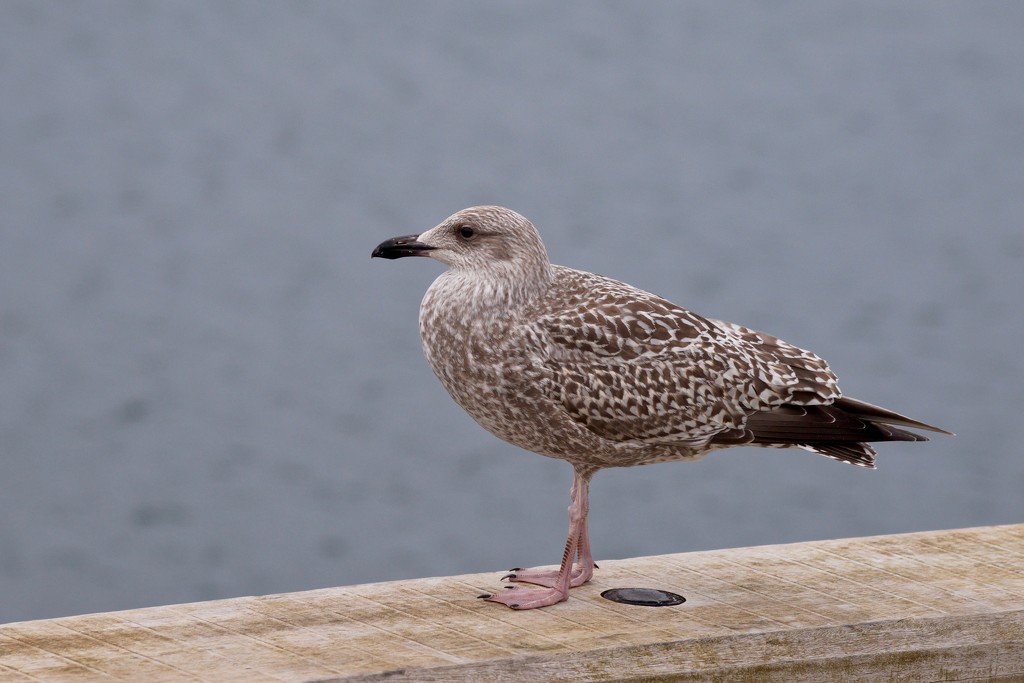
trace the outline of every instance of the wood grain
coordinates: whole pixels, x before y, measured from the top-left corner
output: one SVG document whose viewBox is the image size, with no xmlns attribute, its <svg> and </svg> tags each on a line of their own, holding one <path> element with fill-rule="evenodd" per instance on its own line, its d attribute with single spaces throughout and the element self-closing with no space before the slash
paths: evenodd
<svg viewBox="0 0 1024 683">
<path fill-rule="evenodd" d="M 0 681 L 282 681 L 295 682 L 355 680 L 475 681 L 698 680 L 775 681 L 925 681 L 1024 680 L 1024 528 L 1023 524 L 602 561 L 594 581 L 573 591 L 568 602 L 541 610 L 518 612 L 475 599 L 478 594 L 498 589 L 500 572 L 342 587 L 290 594 L 241 598 L 0 625 Z M 685 595 L 685 605 L 661 608 L 620 605 L 599 597 L 610 587 L 656 587 Z"/>
</svg>

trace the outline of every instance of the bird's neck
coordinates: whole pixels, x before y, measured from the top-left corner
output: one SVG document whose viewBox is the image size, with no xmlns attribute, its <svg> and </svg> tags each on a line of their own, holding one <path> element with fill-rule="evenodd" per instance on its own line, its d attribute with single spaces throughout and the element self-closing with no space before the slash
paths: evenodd
<svg viewBox="0 0 1024 683">
<path fill-rule="evenodd" d="M 440 276 L 429 289 L 424 300 L 425 305 L 430 299 L 432 306 L 446 308 L 458 317 L 480 321 L 514 317 L 521 311 L 532 304 L 547 292 L 553 278 L 553 273 L 550 265 L 538 270 L 530 278 L 524 278 L 521 274 L 496 268 L 485 273 L 456 269 L 448 270 Z"/>
</svg>

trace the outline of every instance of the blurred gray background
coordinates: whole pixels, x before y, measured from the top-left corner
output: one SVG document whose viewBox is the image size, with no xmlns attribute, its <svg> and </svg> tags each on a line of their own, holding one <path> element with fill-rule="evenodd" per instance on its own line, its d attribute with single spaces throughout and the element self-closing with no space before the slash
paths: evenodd
<svg viewBox="0 0 1024 683">
<path fill-rule="evenodd" d="M 54 2 L 7 0 L 0 5 L 0 622 L 341 584 L 484 571 L 557 562 L 564 539 L 571 468 L 502 443 L 479 428 L 452 403 L 421 358 L 417 306 L 440 263 L 370 261 L 370 250 L 386 237 L 423 231 L 464 206 L 496 202 L 523 212 L 540 228 L 554 261 L 627 280 L 704 314 L 762 328 L 828 358 L 848 394 L 954 430 L 959 437 L 883 447 L 878 472 L 863 471 L 800 451 L 729 450 L 699 462 L 602 472 L 593 483 L 591 529 L 597 560 L 733 546 L 1024 521 L 1024 460 L 1020 447 L 1024 266 L 1024 5 L 1017 1 L 600 2 Z"/>
</svg>

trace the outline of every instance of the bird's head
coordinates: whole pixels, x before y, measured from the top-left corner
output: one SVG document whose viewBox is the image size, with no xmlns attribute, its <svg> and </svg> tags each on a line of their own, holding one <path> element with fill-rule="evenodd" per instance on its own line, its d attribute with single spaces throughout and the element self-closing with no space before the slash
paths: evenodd
<svg viewBox="0 0 1024 683">
<path fill-rule="evenodd" d="M 410 256 L 428 256 L 444 263 L 455 271 L 469 271 L 497 276 L 524 278 L 549 277 L 550 264 L 546 251 L 538 233 L 530 221 L 512 210 L 496 206 L 477 206 L 457 212 L 435 227 L 421 234 L 394 238 L 384 241 L 373 251 L 372 256 L 392 259 Z"/>
</svg>

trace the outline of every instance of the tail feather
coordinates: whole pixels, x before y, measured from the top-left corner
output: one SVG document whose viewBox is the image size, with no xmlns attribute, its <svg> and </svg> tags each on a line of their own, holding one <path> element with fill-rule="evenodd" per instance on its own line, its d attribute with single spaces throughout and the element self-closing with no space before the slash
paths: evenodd
<svg viewBox="0 0 1024 683">
<path fill-rule="evenodd" d="M 748 416 L 744 428 L 721 432 L 711 442 L 726 445 L 795 446 L 835 459 L 864 467 L 873 468 L 876 453 L 868 442 L 897 441 L 928 441 L 927 437 L 899 427 L 908 427 L 952 435 L 949 431 L 920 422 L 872 404 L 843 397 L 828 405 L 781 405 L 770 411 L 756 412 Z"/>
<path fill-rule="evenodd" d="M 800 445 L 799 447 L 839 461 L 870 469 L 875 469 L 875 459 L 876 452 L 868 443 L 854 443 L 850 444 L 830 444 Z"/>
</svg>

